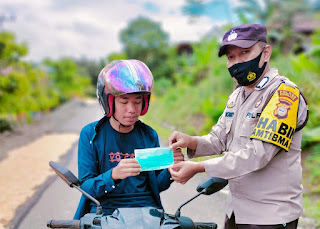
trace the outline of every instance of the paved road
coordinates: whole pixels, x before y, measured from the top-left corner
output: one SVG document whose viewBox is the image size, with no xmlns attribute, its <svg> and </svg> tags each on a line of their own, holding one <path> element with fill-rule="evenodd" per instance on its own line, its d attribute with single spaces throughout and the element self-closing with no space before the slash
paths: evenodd
<svg viewBox="0 0 320 229">
<path fill-rule="evenodd" d="M 48 178 L 47 182 L 42 186 L 31 200 L 23 206 L 21 206 L 13 223 L 15 229 L 41 229 L 46 228 L 46 222 L 51 219 L 71 219 L 77 206 L 80 194 L 77 190 L 70 188 L 59 178 L 57 176 Z M 194 200 L 189 204 L 182 208 L 181 215 L 190 216 L 195 221 L 216 222 L 221 229 L 224 217 L 226 195 L 223 191 L 209 196 L 201 196 Z M 59 121 L 59 125 L 52 126 L 51 131 L 56 132 L 74 132 L 79 133 L 82 127 L 86 124 L 101 117 L 101 110 L 97 103 L 85 103 L 76 101 L 66 109 L 60 112 Z M 174 213 L 181 203 L 182 203 L 196 194 L 196 188 L 199 183 L 207 178 L 204 175 L 200 174 L 193 178 L 185 185 L 173 183 L 170 189 L 161 194 L 162 200 L 165 210 L 169 213 Z M 62 158 L 62 163 L 72 171 L 77 176 L 77 144 Z"/>
</svg>

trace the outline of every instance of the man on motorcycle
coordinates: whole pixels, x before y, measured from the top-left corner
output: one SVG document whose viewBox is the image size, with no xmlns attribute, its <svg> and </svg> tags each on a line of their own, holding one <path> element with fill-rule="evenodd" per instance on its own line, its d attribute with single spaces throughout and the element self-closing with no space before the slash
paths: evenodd
<svg viewBox="0 0 320 229">
<path fill-rule="evenodd" d="M 159 193 L 169 188 L 170 184 L 172 183 L 171 176 L 167 169 L 161 170 L 141 172 L 140 164 L 134 159 L 134 150 L 137 149 L 159 147 L 159 140 L 156 131 L 139 120 L 139 116 L 146 114 L 149 106 L 151 91 L 154 83 L 152 74 L 148 67 L 141 61 L 132 59 L 130 60 L 117 60 L 113 61 L 103 68 L 98 76 L 97 87 L 97 96 L 100 104 L 104 112 L 104 117 L 100 120 L 89 124 L 82 129 L 80 136 L 78 150 L 78 167 L 79 179 L 82 183 L 81 188 L 89 194 L 100 201 L 104 214 L 111 214 L 116 208 L 145 207 L 149 206 L 162 209 Z M 76 213 L 73 219 L 78 219 L 88 212 L 95 212 L 96 208 L 96 204 L 89 201 L 86 197 L 82 196 Z"/>
</svg>

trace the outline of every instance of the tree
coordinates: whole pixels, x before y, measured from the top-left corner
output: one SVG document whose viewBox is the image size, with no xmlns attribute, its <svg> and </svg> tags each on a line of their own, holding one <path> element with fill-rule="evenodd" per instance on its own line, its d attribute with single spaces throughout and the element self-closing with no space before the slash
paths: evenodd
<svg viewBox="0 0 320 229">
<path fill-rule="evenodd" d="M 79 75 L 88 76 L 91 78 L 91 84 L 95 87 L 96 87 L 97 81 L 98 76 L 102 68 L 106 65 L 106 61 L 105 61 L 102 59 L 98 61 L 95 61 L 84 58 L 83 58 L 79 60 L 76 60 L 77 67 L 77 71 Z"/>
<path fill-rule="evenodd" d="M 173 69 L 171 66 L 169 59 L 170 57 L 170 48 L 168 43 L 169 39 L 169 35 L 163 31 L 159 23 L 150 20 L 150 19 L 140 17 L 130 22 L 127 28 L 120 32 L 120 38 L 124 46 L 124 51 L 128 59 L 138 59 L 144 62 L 149 67 L 153 74 L 155 79 L 164 78 L 172 79 Z"/>
<path fill-rule="evenodd" d="M 20 58 L 21 57 L 27 54 L 28 50 L 26 44 L 23 43 L 21 44 L 16 43 L 15 37 L 12 33 L 5 31 L 4 31 L 0 33 L 0 68 L 15 62 L 18 62 Z"/>
<path fill-rule="evenodd" d="M 93 89 L 90 86 L 90 78 L 86 75 L 80 75 L 75 61 L 69 58 L 64 58 L 58 61 L 47 59 L 42 62 L 47 68 L 51 81 L 53 85 L 57 90 L 61 103 L 75 96 L 81 96 L 85 95 Z"/>
<path fill-rule="evenodd" d="M 185 3 L 182 8 L 182 13 L 189 16 L 190 22 L 194 22 L 202 16 L 205 16 L 209 18 L 214 22 L 219 21 L 227 21 L 231 23 L 233 19 L 232 18 L 230 6 L 229 1 L 221 0 L 185 0 Z"/>
<path fill-rule="evenodd" d="M 190 16 L 190 21 L 192 22 L 196 20 L 198 18 L 204 14 L 204 11 L 205 5 L 203 0 L 186 0 L 186 2 L 184 6 L 182 8 L 182 12 L 186 15 Z"/>
<path fill-rule="evenodd" d="M 295 44 L 301 41 L 302 39 L 298 33 L 294 31 L 294 24 L 298 22 L 295 20 L 297 15 L 302 14 L 306 14 L 311 12 L 311 6 L 308 0 L 298 0 L 294 1 L 288 0 L 284 0 L 280 1 L 276 0 L 266 0 L 262 1 L 256 0 L 242 0 L 240 7 L 237 8 L 237 11 L 243 23 L 260 23 L 265 24 L 268 28 L 268 32 L 270 40 L 274 40 L 275 42 L 274 46 L 278 46 L 278 47 L 282 53 L 287 53 L 292 50 Z"/>
<path fill-rule="evenodd" d="M 240 6 L 236 8 L 236 10 L 243 24 L 244 23 L 250 23 L 254 22 L 264 24 L 268 24 L 268 20 L 273 16 L 271 15 L 275 12 L 275 8 L 278 6 L 278 1 L 272 0 L 264 0 L 262 4 L 261 1 L 255 0 L 241 0 Z"/>
</svg>

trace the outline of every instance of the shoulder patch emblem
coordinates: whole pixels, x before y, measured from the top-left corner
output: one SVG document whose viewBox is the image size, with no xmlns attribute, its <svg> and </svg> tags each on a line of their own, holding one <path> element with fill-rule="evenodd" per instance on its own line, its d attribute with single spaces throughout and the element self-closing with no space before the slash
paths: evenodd
<svg viewBox="0 0 320 229">
<path fill-rule="evenodd" d="M 278 94 L 280 98 L 282 97 L 290 99 L 292 102 L 295 102 L 298 98 L 299 97 L 292 92 L 293 91 L 285 90 L 278 90 Z"/>
<path fill-rule="evenodd" d="M 294 101 L 295 102 L 298 98 L 297 95 L 296 95 L 292 92 L 288 90 L 278 90 L 278 97 L 279 103 L 276 104 L 277 108 L 275 109 L 273 113 L 275 117 L 276 117 L 279 119 L 283 119 L 287 118 L 290 107 Z"/>
<path fill-rule="evenodd" d="M 285 150 L 288 151 L 292 140 L 293 135 L 295 131 L 297 123 L 297 117 L 299 102 L 299 89 L 290 87 L 282 83 L 273 95 L 267 105 L 264 109 L 251 136 L 252 139 L 258 139 L 276 145 Z"/>
<path fill-rule="evenodd" d="M 275 109 L 273 113 L 275 117 L 277 117 L 279 119 L 283 119 L 287 118 L 288 114 L 289 109 L 290 111 L 290 106 L 293 104 L 289 101 L 284 99 L 279 99 L 279 103 L 277 104 L 277 108 Z"/>
</svg>

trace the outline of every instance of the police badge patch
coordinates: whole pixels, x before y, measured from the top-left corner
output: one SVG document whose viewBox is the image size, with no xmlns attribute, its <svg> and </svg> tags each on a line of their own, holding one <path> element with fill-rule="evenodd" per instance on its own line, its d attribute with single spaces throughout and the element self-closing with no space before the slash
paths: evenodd
<svg viewBox="0 0 320 229">
<path fill-rule="evenodd" d="M 285 119 L 288 115 L 288 111 L 290 110 L 290 106 L 293 104 L 291 102 L 284 99 L 283 101 L 283 99 L 279 99 L 279 104 L 278 102 L 277 107 L 273 114 L 275 114 L 273 115 L 279 119 Z"/>
<path fill-rule="evenodd" d="M 299 89 L 288 86 L 284 83 L 282 83 L 273 95 L 267 105 L 263 111 L 251 136 L 252 139 L 259 139 L 263 141 L 271 143 L 278 146 L 287 151 L 288 151 L 297 125 L 297 117 L 299 102 Z"/>
<path fill-rule="evenodd" d="M 287 118 L 290 107 L 298 98 L 294 93 L 288 90 L 279 90 L 277 91 L 279 98 L 279 102 L 277 105 L 277 107 L 273 114 L 278 118 L 280 119 L 284 119 Z"/>
</svg>

